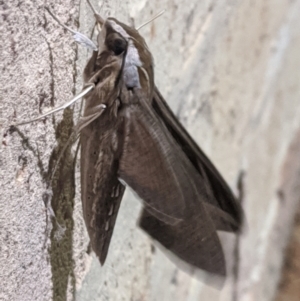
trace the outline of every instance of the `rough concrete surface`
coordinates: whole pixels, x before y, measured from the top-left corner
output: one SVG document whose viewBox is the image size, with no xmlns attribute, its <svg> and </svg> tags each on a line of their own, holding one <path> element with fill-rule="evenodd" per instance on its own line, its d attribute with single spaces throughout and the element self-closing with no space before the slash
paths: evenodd
<svg viewBox="0 0 300 301">
<path fill-rule="evenodd" d="M 106 263 L 102 268 L 91 252 L 81 213 L 78 154 L 75 144 L 67 146 L 59 165 L 55 168 L 58 157 L 66 143 L 78 118 L 80 104 L 40 121 L 10 129 L 11 123 L 32 118 L 71 99 L 81 88 L 81 74 L 89 53 L 74 43 L 70 34 L 56 23 L 43 7 L 48 6 L 63 23 L 88 35 L 93 31 L 93 16 L 85 1 L 40 1 L 0 1 L 0 58 L 0 188 L 0 300 L 10 301 L 45 300 L 63 301 L 68 300 L 159 301 L 179 300 L 266 301 L 275 299 L 286 247 L 299 201 L 300 173 L 300 0 L 217 0 L 198 1 L 161 0 L 103 1 L 101 12 L 104 16 L 112 15 L 124 22 L 140 25 L 162 10 L 166 10 L 162 16 L 140 30 L 146 40 L 155 60 L 156 84 L 180 120 L 219 169 L 237 195 L 241 196 L 247 219 L 247 226 L 241 237 L 225 237 L 225 248 L 232 251 L 228 258 L 230 275 L 222 292 L 206 286 L 177 269 L 136 225 L 141 204 L 128 189 L 122 203 Z M 52 186 L 47 185 L 53 175 Z M 94 1 L 96 8 L 102 4 Z"/>
</svg>

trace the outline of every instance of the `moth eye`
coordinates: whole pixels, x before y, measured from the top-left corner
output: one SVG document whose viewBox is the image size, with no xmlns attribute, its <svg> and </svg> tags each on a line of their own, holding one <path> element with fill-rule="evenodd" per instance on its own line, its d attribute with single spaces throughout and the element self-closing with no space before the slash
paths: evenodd
<svg viewBox="0 0 300 301">
<path fill-rule="evenodd" d="M 126 40 L 122 38 L 119 34 L 113 33 L 114 34 L 109 34 L 106 39 L 106 44 L 109 50 L 113 51 L 115 55 L 119 55 L 125 51 L 127 46 L 127 44 Z"/>
</svg>

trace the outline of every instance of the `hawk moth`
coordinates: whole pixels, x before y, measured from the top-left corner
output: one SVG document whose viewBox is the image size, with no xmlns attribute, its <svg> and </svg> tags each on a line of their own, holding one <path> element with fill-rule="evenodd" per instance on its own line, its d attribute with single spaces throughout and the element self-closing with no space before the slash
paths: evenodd
<svg viewBox="0 0 300 301">
<path fill-rule="evenodd" d="M 226 272 L 223 252 L 216 230 L 235 232 L 240 229 L 242 221 L 242 209 L 224 179 L 177 119 L 156 87 L 154 80 L 153 59 L 145 41 L 137 30 L 120 22 L 114 18 L 104 19 L 94 11 L 97 26 L 101 29 L 97 37 L 97 46 L 87 38 L 75 33 L 74 39 L 94 51 L 85 68 L 83 76 L 86 90 L 80 96 L 85 95 L 85 106 L 83 116 L 74 130 L 80 134 L 81 152 L 81 194 L 84 218 L 91 242 L 91 245 L 102 265 L 105 261 L 119 208 L 125 189 L 125 184 L 131 187 L 143 202 L 144 207 L 139 220 L 139 226 L 160 244 L 186 263 L 209 272 L 224 276 Z"/>
</svg>

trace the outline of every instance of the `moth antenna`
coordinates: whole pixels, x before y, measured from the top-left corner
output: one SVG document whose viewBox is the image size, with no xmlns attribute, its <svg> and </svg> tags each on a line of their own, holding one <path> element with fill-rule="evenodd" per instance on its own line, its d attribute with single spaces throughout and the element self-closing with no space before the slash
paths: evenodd
<svg viewBox="0 0 300 301">
<path fill-rule="evenodd" d="M 74 34 L 77 32 L 64 24 L 51 12 L 49 8 L 45 7 L 45 8 L 54 20 L 60 25 L 67 30 Z"/>
<path fill-rule="evenodd" d="M 94 14 L 98 14 L 96 10 L 89 0 L 87 0 L 87 2 Z"/>
<path fill-rule="evenodd" d="M 75 136 L 77 132 L 74 130 L 73 130 L 70 136 L 65 144 L 58 157 L 52 172 L 51 175 L 49 183 L 51 185 L 56 171 L 59 165 L 61 159 L 64 153 L 67 148 L 73 141 L 76 142 L 76 141 L 79 137 L 79 133 L 78 135 L 74 137 L 74 134 Z"/>
<path fill-rule="evenodd" d="M 65 104 L 46 113 L 34 119 L 27 121 L 21 122 L 13 125 L 16 126 L 22 125 L 30 123 L 37 121 L 49 115 L 64 109 L 68 107 L 84 96 L 94 88 L 94 83 L 87 87 L 87 88 L 77 95 L 71 100 Z"/>
<path fill-rule="evenodd" d="M 102 26 L 105 22 L 105 21 L 96 10 L 91 3 L 90 0 L 87 0 L 87 2 L 93 12 L 97 22 L 98 23 Z"/>
<path fill-rule="evenodd" d="M 61 22 L 46 6 L 45 8 L 55 21 L 64 28 L 73 34 L 73 37 L 76 42 L 80 44 L 89 49 L 96 51 L 98 50 L 98 48 L 93 41 L 86 36 L 72 29 Z"/>
<path fill-rule="evenodd" d="M 163 10 L 155 16 L 154 17 L 143 24 L 136 28 L 136 30 L 139 30 L 146 25 L 150 23 L 159 17 L 166 12 L 164 11 L 166 10 Z"/>
</svg>

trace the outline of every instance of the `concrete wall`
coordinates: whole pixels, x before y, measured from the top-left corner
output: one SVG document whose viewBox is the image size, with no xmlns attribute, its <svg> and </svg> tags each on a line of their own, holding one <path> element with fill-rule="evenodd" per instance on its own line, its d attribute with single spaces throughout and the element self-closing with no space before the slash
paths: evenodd
<svg viewBox="0 0 300 301">
<path fill-rule="evenodd" d="M 206 286 L 180 271 L 157 249 L 152 247 L 151 240 L 135 225 L 141 205 L 128 189 L 122 203 L 106 264 L 102 269 L 89 249 L 88 240 L 81 213 L 78 155 L 76 160 L 76 145 L 67 147 L 53 181 L 52 190 L 46 187 L 58 157 L 78 119 L 79 105 L 41 121 L 9 131 L 9 125 L 15 121 L 33 118 L 46 111 L 65 102 L 81 89 L 81 73 L 89 54 L 74 43 L 70 35 L 55 22 L 44 9 L 44 5 L 49 6 L 62 22 L 87 34 L 91 32 L 94 20 L 85 0 L 22 1 L 13 0 L 0 3 L 0 33 L 1 37 L 0 54 L 0 187 L 0 300 L 20 301 L 35 300 L 114 300 L 154 301 L 185 300 L 229 300 L 236 301 L 273 300 L 280 276 L 284 250 L 288 240 L 299 198 L 300 144 L 300 0 L 245 0 L 241 1 L 209 0 L 172 1 L 162 0 L 103 1 L 102 15 L 112 15 L 125 22 L 140 25 L 162 10 L 167 10 L 161 17 L 139 31 L 146 39 L 155 59 L 156 84 L 184 125 L 220 170 L 234 191 L 241 196 L 247 219 L 247 227 L 243 236 L 226 238 L 227 246 L 233 253 L 234 263 L 229 268 L 231 274 L 224 289 L 220 292 Z"/>
</svg>

